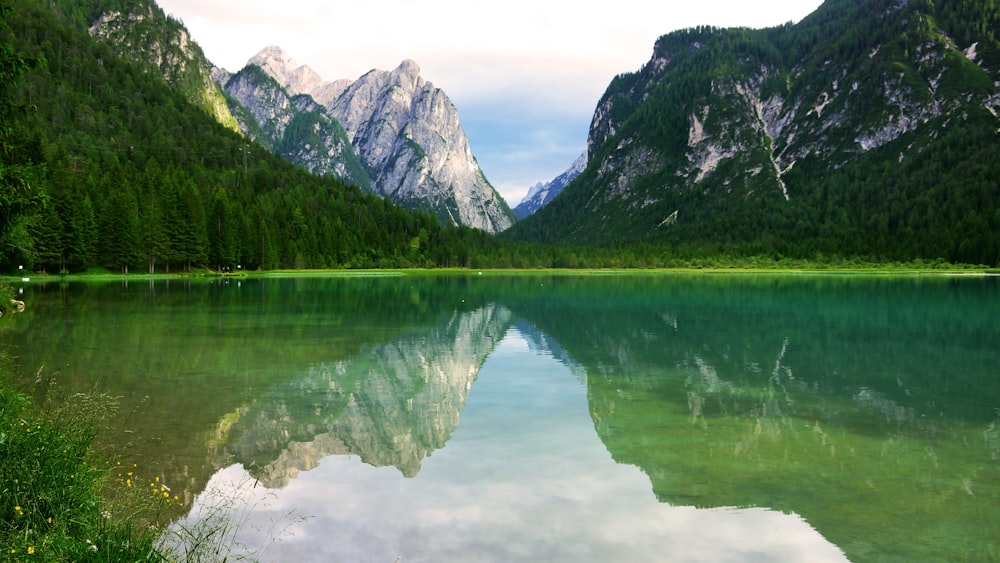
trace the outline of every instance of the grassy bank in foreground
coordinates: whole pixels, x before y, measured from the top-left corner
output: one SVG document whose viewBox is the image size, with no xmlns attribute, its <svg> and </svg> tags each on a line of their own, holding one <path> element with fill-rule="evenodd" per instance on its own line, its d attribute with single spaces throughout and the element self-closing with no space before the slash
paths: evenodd
<svg viewBox="0 0 1000 563">
<path fill-rule="evenodd" d="M 138 474 L 138 468 L 99 460 L 91 448 L 100 422 L 113 407 L 115 401 L 104 395 L 80 395 L 72 397 L 63 405 L 52 410 L 40 410 L 26 397 L 14 392 L 0 381 L 0 547 L 0 561 L 166 561 L 158 548 L 160 533 L 153 523 L 157 513 L 176 501 L 163 488 L 148 485 Z"/>
</svg>

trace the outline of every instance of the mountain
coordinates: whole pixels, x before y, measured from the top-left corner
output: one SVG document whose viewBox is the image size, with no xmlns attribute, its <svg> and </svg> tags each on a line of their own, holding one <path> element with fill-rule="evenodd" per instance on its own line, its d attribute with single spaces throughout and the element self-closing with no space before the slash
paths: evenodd
<svg viewBox="0 0 1000 563">
<path fill-rule="evenodd" d="M 304 159 L 330 150 L 326 139 L 340 138 L 346 154 L 354 152 L 338 120 L 324 115 L 309 96 L 290 95 L 270 79 L 270 94 L 290 108 L 280 120 L 254 133 L 263 140 L 259 145 L 237 131 L 237 119 L 246 123 L 258 121 L 247 109 L 233 115 L 214 81 L 223 73 L 213 70 L 181 23 L 165 15 L 151 0 L 54 0 L 42 4 L 31 0 L 3 0 L 0 46 L 5 64 L 16 63 L 0 90 L 3 142 L 0 167 L 13 191 L 0 204 L 8 213 L 0 219 L 0 271 L 75 272 L 97 267 L 118 271 L 176 272 L 196 268 L 263 269 L 345 267 L 467 266 L 475 255 L 498 247 L 494 238 L 479 230 L 446 228 L 429 213 L 407 210 L 327 174 L 315 175 L 281 157 Z M 263 83 L 265 72 L 232 80 Z M 355 153 L 356 169 L 365 171 Z"/>
<path fill-rule="evenodd" d="M 513 225 L 515 217 L 507 205 L 486 179 L 472 153 L 455 107 L 442 90 L 423 80 L 416 62 L 405 60 L 393 71 L 372 70 L 355 81 L 342 80 L 326 83 L 309 66 L 299 65 L 277 46 L 264 49 L 249 60 L 247 66 L 234 76 L 220 74 L 227 92 L 253 115 L 256 123 L 241 121 L 241 127 L 248 133 L 282 129 L 293 120 L 328 123 L 334 119 L 342 125 L 369 178 L 374 192 L 405 207 L 430 212 L 446 225 L 464 225 L 495 234 Z M 323 160 L 338 162 L 346 157 L 343 151 L 314 151 L 314 136 L 282 140 L 282 155 L 312 170 L 321 170 Z M 288 98 L 307 95 L 316 102 L 292 104 Z M 287 92 L 284 96 L 276 94 L 275 83 Z M 244 80 L 234 85 L 233 80 L 240 77 Z"/>
<path fill-rule="evenodd" d="M 226 93 L 241 130 L 249 137 L 284 158 L 302 166 L 314 174 L 335 176 L 366 191 L 371 191 L 369 176 L 339 121 L 307 95 L 291 93 L 274 78 L 259 67 L 252 64 L 234 75 L 216 71 L 215 76 Z"/>
<path fill-rule="evenodd" d="M 212 75 L 212 65 L 208 62 L 199 46 L 191 38 L 186 28 L 178 21 L 168 17 L 153 4 L 135 4 L 133 11 L 108 10 L 102 13 L 93 21 L 88 30 L 91 36 L 101 39 L 114 48 L 118 56 L 123 57 L 162 75 L 168 83 L 184 93 L 193 104 L 200 107 L 229 129 L 237 130 L 237 122 L 229 110 L 224 97 L 214 83 Z"/>
<path fill-rule="evenodd" d="M 583 171 L 586 165 L 586 151 L 572 163 L 570 168 L 552 180 L 546 183 L 538 183 L 530 189 L 528 193 L 514 209 L 514 213 L 522 220 L 553 200 L 565 187 Z"/>
<path fill-rule="evenodd" d="M 639 71 L 616 76 L 599 102 L 588 135 L 588 166 L 559 198 L 513 228 L 508 236 L 519 240 L 605 244 L 666 243 L 678 251 L 816 256 L 826 254 L 895 259 L 925 258 L 991 264 L 1000 263 L 1000 199 L 995 178 L 1000 177 L 1000 42 L 1000 7 L 989 1 L 962 2 L 960 6 L 921 0 L 829 0 L 800 22 L 769 29 L 686 28 L 658 39 L 652 57 Z"/>
</svg>

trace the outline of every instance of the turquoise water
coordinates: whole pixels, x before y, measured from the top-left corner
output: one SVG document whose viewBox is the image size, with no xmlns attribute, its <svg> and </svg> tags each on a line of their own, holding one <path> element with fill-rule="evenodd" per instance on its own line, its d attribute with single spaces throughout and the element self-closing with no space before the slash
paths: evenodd
<svg viewBox="0 0 1000 563">
<path fill-rule="evenodd" d="M 119 416 L 110 423 L 105 442 L 148 475 L 158 476 L 187 502 L 182 524 L 194 526 L 222 502 L 237 531 L 229 543 L 266 561 L 616 560 L 737 561 L 991 560 L 999 556 L 1000 520 L 1000 284 L 996 278 L 680 275 L 234 279 L 209 282 L 25 286 L 29 309 L 3 337 L 15 352 L 23 386 L 41 399 L 96 388 L 122 397 Z"/>
</svg>

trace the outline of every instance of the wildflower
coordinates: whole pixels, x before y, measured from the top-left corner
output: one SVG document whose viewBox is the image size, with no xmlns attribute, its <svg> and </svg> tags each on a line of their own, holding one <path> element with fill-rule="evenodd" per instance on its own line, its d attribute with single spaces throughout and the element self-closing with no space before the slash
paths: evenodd
<svg viewBox="0 0 1000 563">
<path fill-rule="evenodd" d="M 14 507 L 14 508 L 18 516 L 24 515 L 22 513 L 22 507 L 18 505 Z"/>
<path fill-rule="evenodd" d="M 35 549 L 34 546 L 29 546 L 27 549 L 27 553 L 30 555 L 35 553 Z"/>
<path fill-rule="evenodd" d="M 165 498 L 169 499 L 169 495 L 170 496 L 168 492 L 164 491 L 163 494 L 164 498 Z"/>
<path fill-rule="evenodd" d="M 127 487 L 132 487 L 132 481 L 130 478 L 126 480 L 126 483 Z"/>
</svg>

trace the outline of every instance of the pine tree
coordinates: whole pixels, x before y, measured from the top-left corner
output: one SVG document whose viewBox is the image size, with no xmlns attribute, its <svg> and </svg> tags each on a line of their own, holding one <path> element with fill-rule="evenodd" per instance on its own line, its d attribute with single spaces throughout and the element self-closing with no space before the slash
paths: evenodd
<svg viewBox="0 0 1000 563">
<path fill-rule="evenodd" d="M 17 153 L 16 141 L 11 123 L 16 112 L 24 110 L 15 105 L 12 99 L 15 85 L 23 74 L 42 65 L 43 60 L 26 58 L 15 51 L 13 46 L 5 42 L 0 44 L 0 243 L 7 245 L 13 244 L 8 239 L 11 231 L 21 219 L 42 206 L 45 198 L 42 188 L 41 168 L 35 163 L 21 159 Z M 0 7 L 0 34 L 7 30 L 7 19 L 12 16 L 12 10 L 5 2 Z"/>
</svg>

